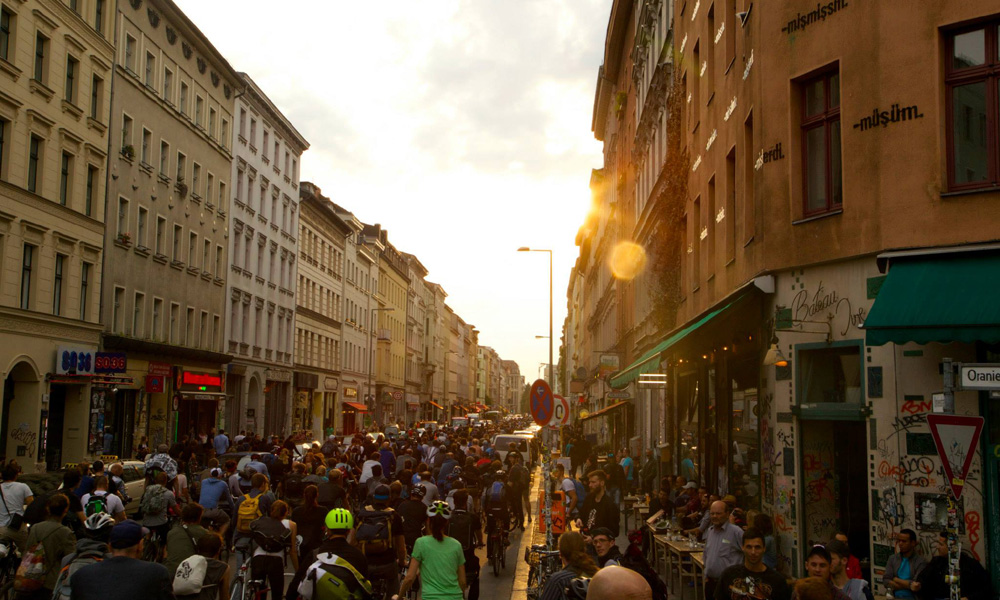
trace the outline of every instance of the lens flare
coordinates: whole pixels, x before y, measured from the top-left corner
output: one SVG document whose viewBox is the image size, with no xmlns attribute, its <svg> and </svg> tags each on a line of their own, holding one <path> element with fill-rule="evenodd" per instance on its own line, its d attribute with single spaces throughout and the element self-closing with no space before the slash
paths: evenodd
<svg viewBox="0 0 1000 600">
<path fill-rule="evenodd" d="M 609 265 L 612 272 L 615 277 L 620 280 L 632 280 L 641 273 L 645 266 L 647 259 L 646 253 L 643 247 L 633 242 L 624 241 L 617 244 L 611 253 L 609 260 Z"/>
</svg>

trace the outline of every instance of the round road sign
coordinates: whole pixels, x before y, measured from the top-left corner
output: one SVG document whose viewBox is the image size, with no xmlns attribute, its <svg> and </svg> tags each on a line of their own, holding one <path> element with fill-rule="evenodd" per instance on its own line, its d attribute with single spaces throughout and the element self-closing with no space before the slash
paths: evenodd
<svg viewBox="0 0 1000 600">
<path fill-rule="evenodd" d="M 392 398 L 397 401 L 402 400 L 403 396 L 403 392 L 399 391 L 394 391 L 392 394 Z"/>
<path fill-rule="evenodd" d="M 559 426 L 563 426 L 569 423 L 570 416 L 569 403 L 564 397 L 556 395 L 554 398 L 553 415 L 549 425 Z"/>
<path fill-rule="evenodd" d="M 554 400 L 553 394 L 548 384 L 543 379 L 538 379 L 532 384 L 530 392 L 530 408 L 533 419 L 538 425 L 543 426 L 548 425 L 553 416 Z"/>
</svg>

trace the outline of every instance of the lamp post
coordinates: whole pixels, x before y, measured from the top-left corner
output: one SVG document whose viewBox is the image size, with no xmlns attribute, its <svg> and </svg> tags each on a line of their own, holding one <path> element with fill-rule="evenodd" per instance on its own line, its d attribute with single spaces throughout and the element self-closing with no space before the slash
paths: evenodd
<svg viewBox="0 0 1000 600">
<path fill-rule="evenodd" d="M 370 314 L 369 325 L 370 323 L 369 340 L 369 351 L 368 374 L 366 400 L 370 399 L 374 406 L 376 398 L 371 390 L 372 378 L 372 371 L 374 359 L 374 344 L 372 339 L 375 334 L 375 327 L 374 318 L 376 313 L 381 311 L 390 312 L 394 311 L 394 307 L 385 307 L 383 308 L 377 308 L 369 309 Z"/>
<path fill-rule="evenodd" d="M 545 500 L 544 517 L 546 529 L 546 550 L 553 550 L 553 540 L 551 515 L 553 486 L 551 479 L 551 460 L 549 452 L 543 452 L 543 480 L 545 484 Z M 553 253 L 551 249 L 535 249 L 527 247 L 520 247 L 517 252 L 546 252 L 549 256 L 549 348 L 548 379 L 554 378 L 553 366 Z M 549 444 L 546 444 L 546 448 L 551 447 L 551 439 Z"/>
</svg>

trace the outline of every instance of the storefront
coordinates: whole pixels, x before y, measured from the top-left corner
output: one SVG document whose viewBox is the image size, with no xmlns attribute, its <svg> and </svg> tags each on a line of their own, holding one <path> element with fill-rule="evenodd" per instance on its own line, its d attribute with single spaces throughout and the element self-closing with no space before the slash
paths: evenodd
<svg viewBox="0 0 1000 600">
<path fill-rule="evenodd" d="M 219 426 L 220 415 L 225 411 L 225 385 L 226 379 L 224 371 L 199 371 L 182 367 L 177 367 L 175 388 L 176 392 L 173 396 L 173 408 L 176 412 L 177 423 L 176 428 L 178 435 L 187 435 L 193 437 L 205 435 Z"/>
<path fill-rule="evenodd" d="M 296 371 L 293 376 L 294 386 L 294 397 L 292 405 L 291 428 L 295 431 L 307 430 L 312 428 L 313 396 L 320 388 L 320 379 L 318 374 Z M 265 428 L 270 433 L 279 434 L 285 429 L 284 424 L 283 412 L 280 406 L 274 406 L 269 402 L 268 414 L 270 419 L 265 421 Z"/>
<path fill-rule="evenodd" d="M 351 435 L 363 429 L 363 418 L 368 411 L 366 405 L 356 402 L 345 401 L 341 404 L 342 411 L 343 435 Z"/>
</svg>

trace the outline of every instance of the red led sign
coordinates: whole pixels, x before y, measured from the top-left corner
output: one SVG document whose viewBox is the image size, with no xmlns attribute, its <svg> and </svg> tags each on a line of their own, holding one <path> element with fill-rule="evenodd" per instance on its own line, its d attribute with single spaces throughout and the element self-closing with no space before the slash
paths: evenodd
<svg viewBox="0 0 1000 600">
<path fill-rule="evenodd" d="M 222 377 L 215 375 L 200 373 L 195 373 L 184 371 L 182 374 L 182 384 L 186 385 L 222 387 Z"/>
</svg>

